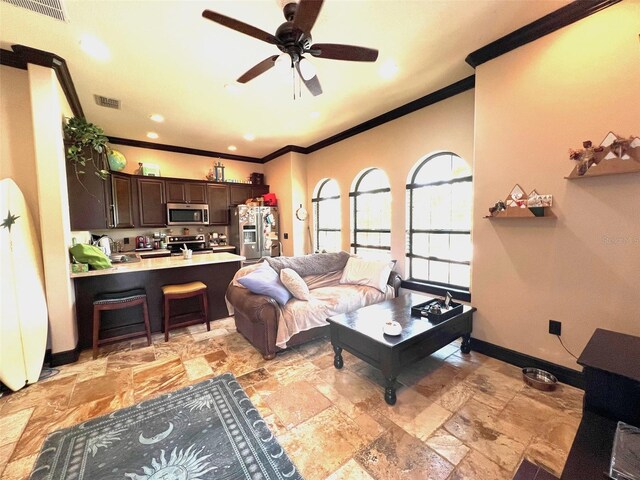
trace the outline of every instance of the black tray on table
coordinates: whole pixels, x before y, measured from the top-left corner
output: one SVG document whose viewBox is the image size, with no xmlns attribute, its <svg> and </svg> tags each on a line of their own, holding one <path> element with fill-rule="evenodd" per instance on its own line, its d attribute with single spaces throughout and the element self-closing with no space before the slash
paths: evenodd
<svg viewBox="0 0 640 480">
<path fill-rule="evenodd" d="M 416 305 L 411 308 L 411 316 L 417 316 L 424 317 L 435 323 L 441 322 L 459 314 L 463 312 L 463 305 L 454 302 L 450 302 L 449 308 L 444 307 L 444 302 L 439 299 L 434 299 L 429 301 Z M 434 313 L 428 311 L 429 306 L 435 304 L 441 305 L 442 313 L 438 314 Z"/>
</svg>

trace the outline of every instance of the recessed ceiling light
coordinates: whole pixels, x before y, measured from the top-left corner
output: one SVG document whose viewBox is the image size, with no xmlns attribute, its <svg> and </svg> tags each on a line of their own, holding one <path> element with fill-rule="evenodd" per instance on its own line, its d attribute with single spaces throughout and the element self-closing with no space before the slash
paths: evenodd
<svg viewBox="0 0 640 480">
<path fill-rule="evenodd" d="M 320 112 L 316 111 L 314 111 L 310 113 L 310 118 L 315 119 L 319 118 L 320 114 Z"/>
<path fill-rule="evenodd" d="M 86 53 L 99 60 L 104 61 L 109 60 L 110 56 L 109 50 L 105 44 L 97 38 L 91 35 L 83 35 L 79 43 L 82 50 Z"/>
<path fill-rule="evenodd" d="M 230 145 L 229 147 L 228 145 L 228 150 L 232 151 L 236 151 L 237 149 L 238 148 L 234 145 Z"/>
<path fill-rule="evenodd" d="M 247 133 L 243 135 L 243 138 L 248 141 L 252 141 L 255 140 L 256 136 L 252 133 Z"/>
<path fill-rule="evenodd" d="M 159 138 L 159 135 L 155 132 L 148 132 L 146 135 L 147 137 L 151 139 L 155 139 Z"/>
<path fill-rule="evenodd" d="M 153 121 L 159 123 L 164 122 L 165 119 L 164 118 L 161 114 L 152 114 L 148 117 Z"/>
<path fill-rule="evenodd" d="M 379 73 L 382 78 L 386 79 L 390 79 L 394 77 L 397 73 L 399 69 L 397 65 L 393 60 L 389 59 L 382 64 L 379 69 Z"/>
</svg>

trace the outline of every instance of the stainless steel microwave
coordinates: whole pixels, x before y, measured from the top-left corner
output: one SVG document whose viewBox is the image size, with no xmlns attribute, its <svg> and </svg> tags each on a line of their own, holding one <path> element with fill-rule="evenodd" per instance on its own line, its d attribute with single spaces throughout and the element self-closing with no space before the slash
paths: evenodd
<svg viewBox="0 0 640 480">
<path fill-rule="evenodd" d="M 171 203 L 167 203 L 167 225 L 208 225 L 209 221 L 209 209 L 207 204 L 193 204 Z"/>
</svg>

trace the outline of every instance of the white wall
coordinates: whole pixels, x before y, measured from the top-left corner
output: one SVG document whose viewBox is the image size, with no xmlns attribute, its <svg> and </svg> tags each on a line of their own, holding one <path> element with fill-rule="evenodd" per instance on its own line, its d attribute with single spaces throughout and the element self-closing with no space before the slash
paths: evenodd
<svg viewBox="0 0 640 480">
<path fill-rule="evenodd" d="M 476 74 L 473 261 L 472 304 L 479 309 L 474 318 L 474 337 L 573 368 L 580 368 L 548 331 L 548 319 L 562 320 L 562 339 L 577 356 L 597 327 L 640 336 L 640 177 L 636 174 L 565 181 L 575 164 L 568 158 L 568 148 L 582 148 L 583 139 L 599 144 L 610 130 L 622 136 L 640 135 L 640 2 L 622 2 L 478 67 Z M 526 189 L 554 195 L 554 219 L 510 220 L 488 220 L 482 218 L 497 199 L 504 199 L 516 182 Z"/>
</svg>

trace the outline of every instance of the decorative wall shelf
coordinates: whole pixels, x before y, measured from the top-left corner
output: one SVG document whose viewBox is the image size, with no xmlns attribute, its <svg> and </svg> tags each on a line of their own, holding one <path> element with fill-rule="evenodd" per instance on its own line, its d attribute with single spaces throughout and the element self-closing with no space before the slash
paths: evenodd
<svg viewBox="0 0 640 480">
<path fill-rule="evenodd" d="M 592 143 L 588 141 L 583 142 L 584 150 L 570 150 L 570 158 L 578 162 L 570 174 L 564 178 L 570 180 L 601 176 L 634 173 L 640 172 L 640 137 L 632 137 L 625 139 L 610 131 L 597 148 L 592 147 Z"/>
<path fill-rule="evenodd" d="M 490 208 L 490 214 L 483 218 L 496 219 L 535 218 L 556 218 L 550 208 L 552 204 L 552 195 L 541 195 L 535 190 L 526 195 L 524 191 L 517 183 L 512 189 L 509 195 L 504 202 L 497 202 L 494 207 Z"/>
<path fill-rule="evenodd" d="M 493 215 L 488 215 L 482 218 L 493 219 L 506 219 L 529 218 L 556 218 L 556 216 L 553 212 L 550 207 L 531 207 L 538 210 L 535 211 L 543 214 L 535 215 L 530 208 L 512 207 L 506 207 L 508 208 Z"/>
</svg>

